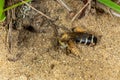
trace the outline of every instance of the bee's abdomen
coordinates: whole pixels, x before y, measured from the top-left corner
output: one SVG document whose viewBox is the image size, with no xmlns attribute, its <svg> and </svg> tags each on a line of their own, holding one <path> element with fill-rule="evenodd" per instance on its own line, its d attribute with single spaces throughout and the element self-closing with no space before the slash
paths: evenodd
<svg viewBox="0 0 120 80">
<path fill-rule="evenodd" d="M 87 45 L 95 45 L 97 43 L 97 39 L 94 35 L 90 34 L 85 34 L 80 37 L 78 35 L 75 39 L 75 42 L 78 43 L 84 44 Z"/>
</svg>

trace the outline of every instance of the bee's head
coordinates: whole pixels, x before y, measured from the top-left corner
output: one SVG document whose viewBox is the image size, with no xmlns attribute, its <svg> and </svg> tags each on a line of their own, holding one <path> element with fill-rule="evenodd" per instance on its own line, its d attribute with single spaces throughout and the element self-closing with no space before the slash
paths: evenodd
<svg viewBox="0 0 120 80">
<path fill-rule="evenodd" d="M 96 46 L 97 42 L 97 37 L 94 36 L 93 41 L 93 42 Z"/>
</svg>

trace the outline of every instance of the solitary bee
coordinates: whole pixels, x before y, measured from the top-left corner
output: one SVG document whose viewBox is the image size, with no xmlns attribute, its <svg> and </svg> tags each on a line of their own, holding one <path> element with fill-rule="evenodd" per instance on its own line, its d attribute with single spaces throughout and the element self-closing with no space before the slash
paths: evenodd
<svg viewBox="0 0 120 80">
<path fill-rule="evenodd" d="M 97 43 L 97 37 L 92 34 L 88 33 L 83 29 L 81 29 L 78 27 L 75 28 L 74 29 L 73 27 L 72 32 L 63 33 L 60 38 L 59 41 L 59 45 L 60 43 L 61 48 L 66 48 L 72 52 L 70 53 L 74 53 L 75 55 L 79 55 L 79 51 L 76 46 L 75 44 L 79 43 L 82 44 L 89 46 L 95 46 Z"/>
</svg>

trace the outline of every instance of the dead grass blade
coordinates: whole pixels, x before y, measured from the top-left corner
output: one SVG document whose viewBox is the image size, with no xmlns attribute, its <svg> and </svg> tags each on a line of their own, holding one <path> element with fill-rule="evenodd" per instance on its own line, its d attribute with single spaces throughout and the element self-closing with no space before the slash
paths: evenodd
<svg viewBox="0 0 120 80">
<path fill-rule="evenodd" d="M 12 47 L 12 19 L 9 24 L 9 28 L 7 37 L 7 41 L 9 46 L 10 51 Z"/>
<path fill-rule="evenodd" d="M 64 1 L 60 0 L 57 0 L 57 2 L 67 9 L 70 13 L 72 10 L 69 6 L 68 8 L 68 4 L 67 6 Z"/>
<path fill-rule="evenodd" d="M 6 39 L 5 37 L 5 41 L 1 35 L 0 34 L 0 38 L 5 46 L 5 48 L 9 51 L 7 52 L 11 53 L 11 51 L 7 45 L 6 43 Z"/>
<path fill-rule="evenodd" d="M 76 13 L 76 15 L 72 18 L 71 22 L 73 22 L 79 15 L 81 16 L 83 13 L 85 13 L 86 9 L 88 7 L 88 5 L 90 5 L 91 0 L 88 1 L 82 8 L 83 8 L 78 11 L 78 13 Z M 81 15 L 80 14 L 81 14 Z"/>
</svg>

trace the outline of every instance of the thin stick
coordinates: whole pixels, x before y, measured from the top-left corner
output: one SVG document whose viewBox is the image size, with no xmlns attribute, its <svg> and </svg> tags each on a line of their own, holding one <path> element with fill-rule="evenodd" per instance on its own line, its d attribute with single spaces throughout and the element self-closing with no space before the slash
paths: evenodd
<svg viewBox="0 0 120 80">
<path fill-rule="evenodd" d="M 70 12 L 72 11 L 72 9 L 66 5 L 64 1 L 60 0 L 57 0 L 57 2 L 61 4 L 63 6 Z"/>
<path fill-rule="evenodd" d="M 71 22 L 73 22 L 76 18 L 83 10 L 85 8 L 89 5 L 89 2 L 87 2 L 82 9 L 80 9 L 76 15 L 72 18 Z"/>
<path fill-rule="evenodd" d="M 9 24 L 8 37 L 8 42 L 10 50 L 11 50 L 12 46 L 12 19 Z"/>
<path fill-rule="evenodd" d="M 118 13 L 116 12 L 111 9 L 109 9 L 111 13 L 115 16 L 120 17 L 120 13 Z M 118 5 L 120 2 L 120 0 L 118 0 L 117 3 Z"/>
<path fill-rule="evenodd" d="M 110 9 L 110 13 L 115 16 L 118 17 L 120 17 L 120 14 Z"/>
<path fill-rule="evenodd" d="M 11 53 L 11 51 L 8 46 L 7 46 L 5 41 L 4 40 L 0 34 L 0 37 L 5 46 L 9 53 Z"/>
<path fill-rule="evenodd" d="M 31 8 L 43 16 L 52 21 L 53 21 L 53 19 L 40 11 L 36 9 L 24 1 L 21 1 Z"/>
</svg>

